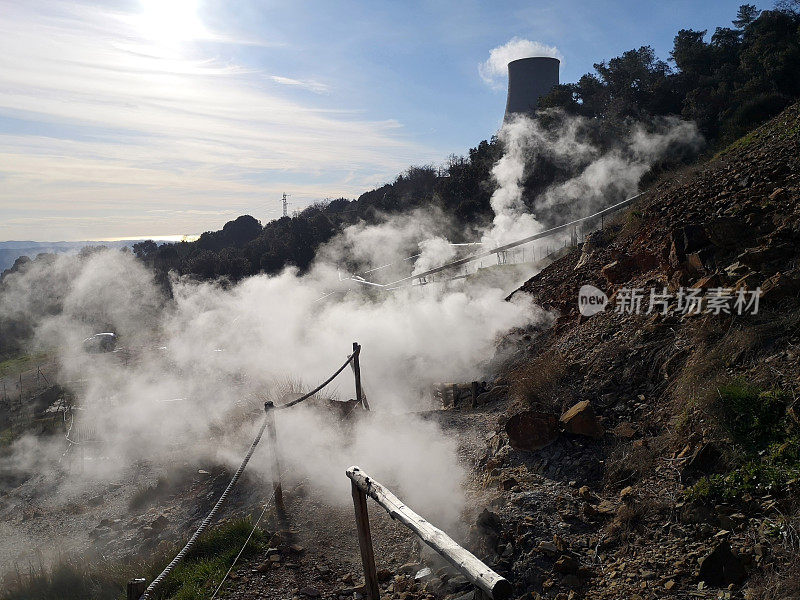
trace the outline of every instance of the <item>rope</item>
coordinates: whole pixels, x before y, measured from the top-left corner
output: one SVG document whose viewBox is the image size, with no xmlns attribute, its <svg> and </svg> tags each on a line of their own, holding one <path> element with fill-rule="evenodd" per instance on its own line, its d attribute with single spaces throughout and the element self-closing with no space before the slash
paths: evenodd
<svg viewBox="0 0 800 600">
<path fill-rule="evenodd" d="M 250 448 L 230 482 L 212 509 L 183 548 L 147 588 L 139 600 L 149 600 L 154 592 L 175 567 L 195 545 L 198 539 L 207 528 L 222 506 L 241 476 L 264 432 L 269 422 L 269 413 L 265 418 L 263 423 Z M 361 348 L 350 354 L 344 364 L 325 381 L 313 390 L 297 399 L 275 408 L 288 408 L 297 404 L 314 395 L 327 385 L 344 370 Z M 239 553 L 214 594 L 214 597 L 219 590 L 244 549 Z M 260 521 L 266 509 L 266 503 L 264 510 L 256 523 Z M 255 531 L 255 527 L 248 538 L 248 542 Z"/>
<path fill-rule="evenodd" d="M 276 407 L 276 409 L 282 409 L 289 408 L 309 398 L 321 390 L 337 377 L 350 363 L 355 355 L 354 353 L 349 355 L 344 364 L 332 375 L 315 389 L 298 398 L 287 403 Z"/>
<path fill-rule="evenodd" d="M 264 516 L 268 508 L 271 501 L 274 498 L 275 492 L 274 490 L 269 499 L 265 501 L 264 506 L 258 518 L 253 525 L 253 527 L 244 544 L 234 559 L 230 567 L 226 572 L 218 586 L 212 595 L 211 600 L 214 600 L 226 581 L 228 577 L 249 543 L 257 528 Z"/>
<path fill-rule="evenodd" d="M 163 581 L 184 557 L 195 545 L 199 537 L 207 528 L 222 506 L 232 489 L 238 481 L 260 440 L 267 425 L 267 418 L 265 417 L 264 421 L 250 448 L 236 472 L 227 487 L 210 512 L 183 548 L 167 566 L 153 581 L 146 589 L 140 600 L 148 600 L 153 592 L 160 586 Z"/>
</svg>

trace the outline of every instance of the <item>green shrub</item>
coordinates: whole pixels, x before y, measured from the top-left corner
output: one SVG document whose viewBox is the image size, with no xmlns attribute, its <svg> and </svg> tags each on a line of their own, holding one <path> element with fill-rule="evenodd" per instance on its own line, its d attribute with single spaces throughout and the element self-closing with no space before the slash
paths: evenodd
<svg viewBox="0 0 800 600">
<path fill-rule="evenodd" d="M 728 472 L 703 477 L 687 490 L 688 499 L 707 502 L 740 500 L 744 494 L 780 493 L 787 490 L 789 482 L 800 478 L 800 432 L 794 431 L 792 423 L 787 415 L 788 396 L 780 390 L 763 390 L 743 380 L 736 380 L 717 388 L 717 398 L 714 404 L 720 424 L 733 443 L 735 460 Z"/>
<path fill-rule="evenodd" d="M 796 436 L 780 443 L 774 443 L 760 456 L 750 459 L 727 473 L 703 477 L 687 491 L 688 498 L 697 501 L 709 502 L 741 500 L 745 492 L 751 495 L 768 494 L 779 494 L 787 491 L 789 482 L 800 478 L 800 436 Z"/>
<path fill-rule="evenodd" d="M 786 438 L 786 427 L 784 422 L 787 403 L 786 394 L 778 390 L 762 391 L 757 387 L 742 380 L 737 380 L 718 388 L 718 403 L 723 425 L 735 443 L 748 453 L 758 452 L 763 450 L 772 443 Z"/>
</svg>

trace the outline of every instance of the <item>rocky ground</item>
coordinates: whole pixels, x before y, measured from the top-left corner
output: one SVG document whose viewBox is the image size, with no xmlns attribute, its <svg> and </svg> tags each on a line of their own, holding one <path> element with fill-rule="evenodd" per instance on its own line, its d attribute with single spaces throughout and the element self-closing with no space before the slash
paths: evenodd
<svg viewBox="0 0 800 600">
<path fill-rule="evenodd" d="M 665 177 L 653 184 L 634 205 L 518 289 L 555 315 L 554 324 L 544 330 L 516 331 L 498 344 L 507 359 L 475 407 L 427 413 L 460 443 L 460 459 L 470 470 L 463 530 L 449 533 L 514 584 L 514 597 L 559 599 L 746 598 L 757 600 L 800 598 L 800 521 L 797 504 L 798 377 L 800 333 L 800 109 L 796 105 L 708 162 Z M 75 538 L 121 555 L 132 544 L 151 549 L 186 538 L 227 482 L 229 472 L 187 463 L 177 484 L 159 484 L 158 473 L 126 474 L 130 480 L 108 484 L 76 502 L 76 514 L 45 514 L 49 507 L 38 505 L 33 480 L 2 498 L 0 517 L 45 542 L 54 523 L 73 528 Z M 268 548 L 236 565 L 222 598 L 363 598 L 364 592 L 352 507 L 327 505 L 309 482 L 287 490 L 288 525 L 267 517 Z M 401 599 L 459 598 L 470 591 L 465 579 L 426 551 L 404 529 L 370 501 L 370 512 L 383 596 Z M 721 288 L 760 292 L 758 314 L 731 312 L 683 314 L 677 300 L 682 287 L 718 294 Z M 745 402 L 732 417 L 720 403 L 722 385 L 739 380 L 763 392 L 746 398 L 749 403 L 779 398 L 780 414 L 757 412 Z M 578 289 L 591 283 L 611 298 L 606 311 L 587 317 L 578 312 Z M 254 512 L 266 482 L 245 482 L 226 515 Z M 781 446 L 739 448 L 744 427 L 782 430 L 757 432 Z M 627 289 L 647 289 L 642 312 L 617 310 Z M 160 500 L 131 507 L 131 485 L 142 485 Z M 667 303 L 647 312 L 650 288 L 673 295 Z M 740 415 L 756 415 L 745 424 Z"/>
<path fill-rule="evenodd" d="M 788 564 L 797 546 L 796 479 L 790 477 L 778 488 L 742 485 L 743 494 L 726 500 L 688 500 L 686 493 L 697 480 L 730 469 L 726 454 L 734 444 L 714 411 L 713 395 L 719 383 L 739 379 L 764 389 L 781 390 L 789 398 L 782 422 L 796 431 L 794 396 L 798 387 L 798 317 L 800 216 L 800 112 L 795 106 L 709 162 L 666 178 L 648 190 L 631 210 L 589 237 L 583 245 L 526 283 L 520 290 L 559 315 L 553 328 L 531 338 L 505 377 L 517 404 L 487 456 L 490 480 L 510 489 L 502 511 L 503 534 L 517 545 L 506 566 L 520 594 L 596 598 L 717 597 L 796 597 L 800 590 Z M 712 291 L 719 288 L 761 290 L 759 314 L 681 314 L 673 297 L 667 315 L 617 312 L 624 289 L 646 289 L 642 313 L 646 313 L 651 288 L 676 295 L 681 287 Z M 586 283 L 605 291 L 612 301 L 606 311 L 589 318 L 578 313 L 577 291 Z M 533 481 L 551 484 L 557 512 L 546 525 L 528 500 Z M 760 581 L 764 573 L 778 572 L 774 578 Z M 554 420 L 572 406 L 559 425 Z M 519 449 L 548 444 L 542 449 Z"/>
</svg>

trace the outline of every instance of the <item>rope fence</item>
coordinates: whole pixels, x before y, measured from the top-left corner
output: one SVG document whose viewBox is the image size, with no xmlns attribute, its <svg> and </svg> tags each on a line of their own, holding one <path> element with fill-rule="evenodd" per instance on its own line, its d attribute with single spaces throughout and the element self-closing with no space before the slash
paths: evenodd
<svg viewBox="0 0 800 600">
<path fill-rule="evenodd" d="M 211 510 L 185 545 L 155 579 L 147 587 L 145 578 L 135 578 L 127 583 L 127 600 L 151 600 L 165 579 L 186 556 L 196 544 L 200 537 L 217 515 L 240 478 L 266 430 L 273 459 L 273 493 L 271 499 L 274 499 L 277 512 L 282 519 L 285 515 L 285 507 L 282 494 L 281 473 L 278 451 L 277 436 L 274 415 L 275 410 L 291 408 L 313 396 L 329 384 L 349 365 L 353 367 L 356 395 L 356 401 L 361 403 L 365 411 L 370 409 L 363 392 L 359 360 L 361 347 L 358 343 L 353 342 L 353 353 L 348 356 L 344 364 L 319 386 L 299 398 L 278 406 L 271 401 L 264 402 L 265 416 L 262 424 L 249 449 L 228 485 Z M 261 513 L 260 520 L 266 510 Z M 220 587 L 227 577 L 227 573 Z M 215 592 L 219 592 L 219 587 Z"/>
</svg>

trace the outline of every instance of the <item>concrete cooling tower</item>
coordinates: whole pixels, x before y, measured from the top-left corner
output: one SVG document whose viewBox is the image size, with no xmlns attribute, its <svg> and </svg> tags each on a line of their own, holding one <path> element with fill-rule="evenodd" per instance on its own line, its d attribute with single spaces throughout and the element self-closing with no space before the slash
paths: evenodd
<svg viewBox="0 0 800 600">
<path fill-rule="evenodd" d="M 559 70 L 560 62 L 557 58 L 545 57 L 533 57 L 515 60 L 508 63 L 508 91 L 507 102 L 504 120 L 507 120 L 515 114 L 531 114 L 536 110 L 538 99 L 552 90 L 559 82 Z"/>
</svg>

